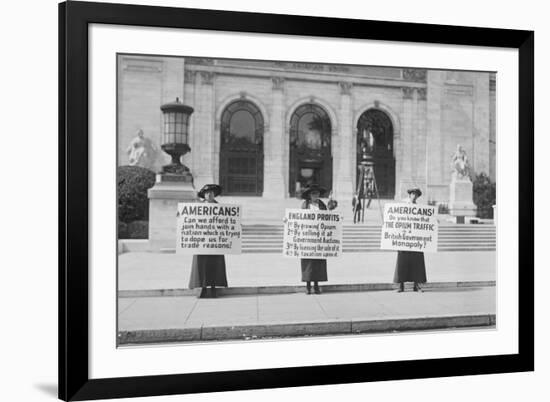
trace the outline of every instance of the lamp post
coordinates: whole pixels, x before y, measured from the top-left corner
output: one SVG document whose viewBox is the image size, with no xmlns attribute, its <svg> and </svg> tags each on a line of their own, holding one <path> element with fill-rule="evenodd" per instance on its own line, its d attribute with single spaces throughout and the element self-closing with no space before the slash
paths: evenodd
<svg viewBox="0 0 550 402">
<path fill-rule="evenodd" d="M 163 123 L 162 150 L 171 156 L 171 163 L 162 167 L 162 173 L 167 174 L 186 175 L 190 175 L 189 169 L 181 163 L 181 157 L 191 150 L 188 143 L 189 135 L 189 119 L 194 110 L 192 107 L 182 104 L 177 97 L 175 102 L 163 104 L 160 108 L 163 114 Z"/>
<path fill-rule="evenodd" d="M 174 248 L 176 236 L 175 220 L 178 202 L 196 202 L 196 192 L 193 186 L 193 177 L 188 167 L 181 163 L 181 157 L 190 152 L 189 139 L 189 118 L 193 112 L 193 108 L 182 103 L 177 97 L 174 102 L 167 103 L 160 106 L 163 115 L 161 149 L 171 157 L 170 163 L 164 165 L 156 177 L 155 185 L 148 190 L 149 206 L 149 250 L 156 251 L 166 248 Z"/>
</svg>

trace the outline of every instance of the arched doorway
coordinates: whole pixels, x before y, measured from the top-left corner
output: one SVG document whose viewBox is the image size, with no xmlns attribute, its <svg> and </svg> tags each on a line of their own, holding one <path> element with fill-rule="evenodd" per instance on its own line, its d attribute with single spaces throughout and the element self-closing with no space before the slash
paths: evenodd
<svg viewBox="0 0 550 402">
<path fill-rule="evenodd" d="M 220 129 L 221 134 L 220 151 L 220 184 L 225 195 L 238 195 L 261 196 L 263 191 L 263 149 L 264 119 L 258 107 L 250 101 L 239 100 L 229 104 L 222 113 Z"/>
<path fill-rule="evenodd" d="M 357 122 L 357 129 L 356 166 L 360 166 L 362 143 L 368 136 L 368 132 L 372 133 L 374 140 L 374 149 L 373 153 L 375 166 L 374 171 L 380 198 L 386 198 L 393 199 L 395 195 L 395 162 L 393 144 L 393 126 L 390 118 L 386 113 L 378 109 L 369 109 L 362 114 Z M 357 175 L 359 170 L 357 169 Z"/>
<path fill-rule="evenodd" d="M 299 106 L 294 112 L 290 120 L 290 142 L 289 195 L 294 196 L 299 196 L 303 188 L 311 184 L 318 184 L 325 187 L 329 192 L 332 188 L 332 170 L 331 137 L 332 131 L 330 118 L 325 110 L 318 105 L 309 103 Z"/>
</svg>

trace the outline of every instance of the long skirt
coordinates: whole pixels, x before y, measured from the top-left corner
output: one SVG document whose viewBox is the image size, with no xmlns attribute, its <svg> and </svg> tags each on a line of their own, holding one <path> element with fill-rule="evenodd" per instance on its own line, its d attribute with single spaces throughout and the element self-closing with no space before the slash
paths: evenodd
<svg viewBox="0 0 550 402">
<path fill-rule="evenodd" d="M 226 267 L 225 262 L 224 255 L 193 255 L 192 267 L 189 284 L 189 289 L 211 286 L 218 286 L 227 287 Z"/>
<path fill-rule="evenodd" d="M 398 251 L 395 271 L 393 281 L 394 283 L 411 282 L 423 283 L 427 282 L 424 256 L 424 252 L 404 251 Z"/>
<path fill-rule="evenodd" d="M 303 282 L 312 281 L 327 281 L 327 264 L 325 259 L 301 259 L 301 278 Z"/>
</svg>

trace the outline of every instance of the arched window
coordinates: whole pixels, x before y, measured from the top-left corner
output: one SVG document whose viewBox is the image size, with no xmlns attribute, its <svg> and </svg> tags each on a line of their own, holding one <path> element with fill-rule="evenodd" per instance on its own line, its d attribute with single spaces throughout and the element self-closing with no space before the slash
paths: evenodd
<svg viewBox="0 0 550 402">
<path fill-rule="evenodd" d="M 263 147 L 264 119 L 258 107 L 250 101 L 244 100 L 238 100 L 228 105 L 223 112 L 220 125 L 221 137 L 220 162 L 220 182 L 226 195 L 261 195 L 263 191 Z"/>
<path fill-rule="evenodd" d="M 358 123 L 358 140 L 360 141 L 364 136 L 370 132 L 373 134 L 375 147 L 374 152 L 377 154 L 384 155 L 393 154 L 393 126 L 391 120 L 385 112 L 377 109 L 369 109 L 360 116 Z"/>
<path fill-rule="evenodd" d="M 371 133 L 374 140 L 372 155 L 375 164 L 374 171 L 380 198 L 394 198 L 395 192 L 395 161 L 393 149 L 393 125 L 390 118 L 384 111 L 377 109 L 369 109 L 362 114 L 359 119 L 357 125 L 357 166 L 362 159 L 364 150 L 368 148 L 367 145 Z"/>
<path fill-rule="evenodd" d="M 290 145 L 289 194 L 294 195 L 299 195 L 302 189 L 311 184 L 318 184 L 330 190 L 332 186 L 332 169 L 331 138 L 332 132 L 330 119 L 327 113 L 321 106 L 314 104 L 305 104 L 298 107 L 291 116 L 290 123 Z"/>
</svg>

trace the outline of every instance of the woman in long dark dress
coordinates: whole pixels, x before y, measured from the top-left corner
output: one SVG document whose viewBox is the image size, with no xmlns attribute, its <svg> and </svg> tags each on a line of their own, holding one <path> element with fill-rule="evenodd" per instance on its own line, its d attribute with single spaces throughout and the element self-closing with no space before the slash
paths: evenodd
<svg viewBox="0 0 550 402">
<path fill-rule="evenodd" d="M 189 284 L 189 289 L 198 288 L 202 288 L 199 298 L 203 298 L 207 297 L 207 287 L 210 286 L 210 293 L 209 297 L 216 298 L 216 286 L 220 286 L 227 287 L 226 267 L 224 255 L 193 255 L 192 266 Z M 199 198 L 202 202 L 213 203 L 217 203 L 215 197 L 221 194 L 221 186 L 213 184 L 207 184 L 197 194 Z"/>
<path fill-rule="evenodd" d="M 413 290 L 417 292 L 422 290 L 419 285 L 427 282 L 424 256 L 424 252 L 408 251 L 398 251 L 397 255 L 397 259 L 393 282 L 399 284 L 398 292 L 404 292 L 404 282 L 414 282 Z M 410 203 L 416 203 L 416 200 L 423 194 L 419 188 L 412 188 L 407 191 L 409 196 L 408 201 Z"/>
<path fill-rule="evenodd" d="M 327 281 L 327 264 L 326 259 L 313 259 L 301 258 L 301 278 L 303 282 L 306 282 L 306 293 L 311 295 L 311 282 L 313 282 L 313 289 L 315 294 L 320 294 L 319 282 Z M 321 194 L 327 191 L 323 188 L 316 185 L 312 185 L 303 191 L 302 196 L 304 200 L 301 207 L 302 209 L 319 210 L 327 210 L 327 207 L 320 198 Z M 332 210 L 338 204 L 333 200 L 330 205 Z"/>
</svg>

